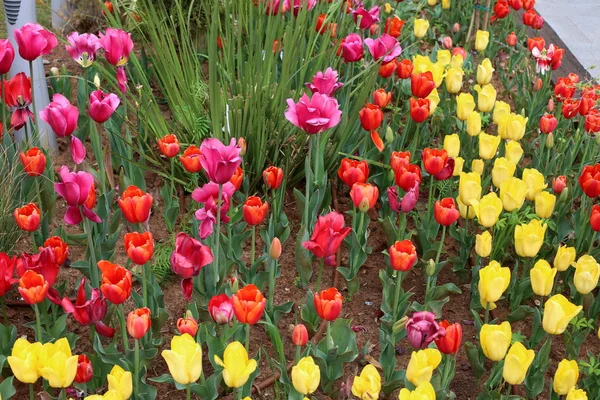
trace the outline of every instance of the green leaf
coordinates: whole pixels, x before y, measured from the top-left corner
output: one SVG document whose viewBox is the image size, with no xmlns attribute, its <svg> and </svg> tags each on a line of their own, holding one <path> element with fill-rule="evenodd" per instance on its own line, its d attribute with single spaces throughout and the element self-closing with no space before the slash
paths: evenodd
<svg viewBox="0 0 600 400">
<path fill-rule="evenodd" d="M 0 396 L 3 400 L 7 400 L 11 398 L 12 396 L 16 394 L 16 390 L 14 387 L 12 381 L 13 383 L 14 376 L 10 376 L 2 381 L 0 384 Z"/>
<path fill-rule="evenodd" d="M 478 346 L 476 346 L 470 342 L 466 342 L 465 347 L 468 359 L 471 366 L 476 377 L 479 378 L 485 373 L 486 369 L 481 362 L 480 355 L 480 350 Z"/>
</svg>

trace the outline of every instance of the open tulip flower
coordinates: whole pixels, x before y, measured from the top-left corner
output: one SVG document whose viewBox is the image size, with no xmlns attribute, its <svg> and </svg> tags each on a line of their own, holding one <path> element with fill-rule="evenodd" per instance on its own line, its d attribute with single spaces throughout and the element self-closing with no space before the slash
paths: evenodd
<svg viewBox="0 0 600 400">
<path fill-rule="evenodd" d="M 239 342 L 231 342 L 226 348 L 222 359 L 216 355 L 214 356 L 214 360 L 217 365 L 223 367 L 223 380 L 228 387 L 234 388 L 238 388 L 244 385 L 248 380 L 251 374 L 256 370 L 257 366 L 256 360 L 248 358 L 248 354 L 243 345 Z"/>
<path fill-rule="evenodd" d="M 93 324 L 98 332 L 104 336 L 111 337 L 114 335 L 114 330 L 102 323 L 107 311 L 106 300 L 97 288 L 92 289 L 91 297 L 87 301 L 85 290 L 86 279 L 82 278 L 77 295 L 76 303 L 74 304 L 66 296 L 62 301 L 62 306 L 65 312 L 73 315 L 76 321 L 82 325 L 88 325 Z"/>
<path fill-rule="evenodd" d="M 198 380 L 202 372 L 202 350 L 199 344 L 195 342 L 191 335 L 186 333 L 180 336 L 175 336 L 171 341 L 171 350 L 163 350 L 161 354 L 168 366 L 170 373 L 175 381 L 182 385 L 187 385 Z"/>
</svg>

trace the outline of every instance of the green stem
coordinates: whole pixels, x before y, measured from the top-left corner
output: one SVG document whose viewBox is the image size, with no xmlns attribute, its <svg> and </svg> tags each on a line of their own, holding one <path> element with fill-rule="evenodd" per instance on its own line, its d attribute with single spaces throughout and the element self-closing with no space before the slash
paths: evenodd
<svg viewBox="0 0 600 400">
<path fill-rule="evenodd" d="M 331 332 L 331 321 L 327 321 L 327 350 L 331 349 L 333 344 Z"/>
<path fill-rule="evenodd" d="M 215 249 L 214 273 L 218 275 L 220 266 L 219 264 L 220 248 L 221 221 L 221 203 L 223 195 L 223 185 L 219 184 L 218 200 L 217 205 L 217 225 L 215 233 Z"/>
<path fill-rule="evenodd" d="M 395 293 L 393 307 L 393 318 L 395 322 L 398 318 L 397 317 L 397 313 L 398 311 L 400 294 L 402 281 L 405 274 L 401 271 L 397 271 Z"/>
<path fill-rule="evenodd" d="M 117 306 L 117 310 L 118 316 L 120 321 L 119 322 L 121 329 L 124 353 L 126 353 L 129 351 L 128 342 L 128 338 L 127 329 L 126 325 L 125 312 L 123 304 L 121 304 Z"/>
<path fill-rule="evenodd" d="M 277 261 L 273 259 L 270 266 L 269 273 L 269 306 L 270 310 L 273 310 L 274 306 L 274 301 L 275 279 L 275 270 L 277 267 Z"/>
<path fill-rule="evenodd" d="M 300 360 L 301 352 L 301 346 L 296 346 L 296 350 L 295 357 L 294 359 L 296 363 Z"/>
<path fill-rule="evenodd" d="M 400 214 L 398 224 L 397 240 L 400 241 L 404 238 L 404 232 L 406 229 L 406 221 L 407 217 L 405 216 L 408 214 L 401 211 Z"/>
<path fill-rule="evenodd" d="M 589 254 L 590 256 L 593 249 L 595 240 L 596 233 L 594 230 L 591 235 L 589 236 L 591 236 L 590 240 L 590 244 L 589 248 L 587 252 L 588 256 Z"/>
<path fill-rule="evenodd" d="M 486 302 L 485 313 L 484 323 L 487 324 L 488 324 L 489 320 L 490 304 L 489 302 Z"/>
<path fill-rule="evenodd" d="M 360 236 L 362 233 L 364 224 L 365 214 L 367 213 L 360 212 L 359 223 L 357 234 L 357 236 L 362 237 Z"/>
<path fill-rule="evenodd" d="M 90 254 L 90 278 L 92 285 L 92 287 L 97 288 L 99 287 L 98 268 L 97 266 L 95 250 L 93 242 L 92 231 L 93 228 L 88 218 L 82 212 L 83 220 L 84 230 L 87 236 L 88 245 L 88 249 Z"/>
<path fill-rule="evenodd" d="M 35 100 L 34 87 L 35 89 L 34 80 L 34 73 L 33 62 L 29 61 L 30 74 L 31 84 L 31 89 L 32 107 L 34 116 L 33 119 L 33 126 L 35 126 L 35 132 L 37 132 L 37 137 L 39 140 L 39 127 L 37 123 L 38 119 L 36 104 Z M 36 139 L 36 134 L 35 133 L 31 136 Z M 37 143 L 37 140 L 34 139 L 34 142 Z"/>
<path fill-rule="evenodd" d="M 439 262 L 439 261 L 444 244 L 445 240 L 446 232 L 447 227 L 444 225 L 442 229 L 442 234 L 440 242 L 440 245 L 437 252 L 435 261 L 436 267 Z"/>
<path fill-rule="evenodd" d="M 239 388 L 238 389 L 237 391 L 238 397 L 239 400 L 243 400 L 243 386 Z"/>
<path fill-rule="evenodd" d="M 133 380 L 134 394 L 134 398 L 138 399 L 139 393 L 139 387 L 138 383 L 140 378 L 139 377 L 139 366 L 140 362 L 139 345 L 139 340 L 135 338 L 134 343 L 134 375 Z"/>
<path fill-rule="evenodd" d="M 306 179 L 305 198 L 304 221 L 304 225 L 308 230 L 309 220 L 309 209 L 310 211 L 309 203 L 311 180 L 311 167 L 312 169 L 311 162 L 312 157 L 313 137 L 315 135 L 310 135 L 308 148 L 307 161 L 308 168 L 306 172 Z"/>
<path fill-rule="evenodd" d="M 256 234 L 256 225 L 254 225 L 253 224 L 251 232 L 252 231 L 251 237 L 252 241 L 251 246 L 251 268 L 254 264 L 255 260 L 255 254 Z"/>
<path fill-rule="evenodd" d="M 38 304 L 34 304 L 33 307 L 35 312 L 36 320 L 36 340 L 41 343 L 43 343 L 42 338 L 41 317 Z"/>
<path fill-rule="evenodd" d="M 29 383 L 29 399 L 31 400 L 35 400 L 34 385 L 32 382 L 30 385 Z"/>
<path fill-rule="evenodd" d="M 251 325 L 250 324 L 246 324 L 246 331 L 245 346 L 246 352 L 249 353 L 250 337 L 250 329 Z"/>
<path fill-rule="evenodd" d="M 186 400 L 190 400 L 191 398 L 191 386 L 189 383 L 186 388 Z"/>
<path fill-rule="evenodd" d="M 317 278 L 316 287 L 316 292 L 320 291 L 321 286 L 322 276 L 324 268 L 324 258 L 320 258 L 319 261 L 320 264 Z"/>
<path fill-rule="evenodd" d="M 145 264 L 141 266 L 142 272 L 141 270 L 142 284 L 143 297 L 144 307 L 148 307 L 148 289 L 147 274 L 146 270 L 150 267 L 146 264 Z"/>
</svg>

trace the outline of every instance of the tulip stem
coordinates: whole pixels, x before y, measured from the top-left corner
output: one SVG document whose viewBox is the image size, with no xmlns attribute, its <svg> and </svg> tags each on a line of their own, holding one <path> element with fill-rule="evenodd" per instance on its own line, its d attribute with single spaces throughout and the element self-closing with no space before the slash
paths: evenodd
<svg viewBox="0 0 600 400">
<path fill-rule="evenodd" d="M 97 288 L 99 287 L 99 279 L 97 275 L 97 269 L 96 256 L 94 248 L 92 233 L 93 228 L 91 225 L 89 219 L 85 215 L 81 209 L 80 211 L 83 217 L 83 227 L 85 232 L 87 236 L 88 248 L 90 255 L 90 278 L 92 287 Z"/>
<path fill-rule="evenodd" d="M 30 384 L 29 385 L 29 396 L 30 400 L 34 400 L 35 398 L 34 384 L 32 383 Z"/>
<path fill-rule="evenodd" d="M 186 388 L 186 400 L 190 400 L 191 398 L 191 386 L 189 383 Z"/>
<path fill-rule="evenodd" d="M 589 248 L 587 252 L 588 255 L 591 255 L 591 253 L 594 247 L 594 244 L 596 233 L 594 230 L 590 236 L 590 244 Z"/>
<path fill-rule="evenodd" d="M 30 75 L 31 85 L 31 89 L 32 107 L 34 116 L 33 117 L 33 122 L 32 126 L 36 127 L 35 128 L 35 132 L 37 132 L 37 137 L 39 140 L 39 128 L 37 124 L 38 118 L 37 112 L 34 92 L 35 88 L 34 81 L 34 71 L 33 62 L 29 60 Z M 35 134 L 32 134 L 32 137 L 36 137 Z M 37 144 L 37 140 L 33 141 Z"/>
<path fill-rule="evenodd" d="M 255 260 L 255 253 L 256 233 L 256 225 L 253 225 L 251 231 L 252 232 L 251 239 L 252 240 L 251 247 L 251 268 L 254 264 Z"/>
<path fill-rule="evenodd" d="M 392 317 L 394 322 L 399 319 L 397 316 L 401 287 L 404 275 L 403 271 L 397 271 L 395 293 L 393 307 L 393 315 Z"/>
<path fill-rule="evenodd" d="M 144 307 L 148 307 L 148 293 L 147 274 L 146 270 L 150 267 L 146 264 L 145 264 L 141 266 L 142 272 L 141 270 L 142 283 L 143 299 L 144 303 Z"/>
<path fill-rule="evenodd" d="M 43 343 L 42 338 L 41 317 L 38 304 L 34 304 L 33 307 L 35 312 L 36 320 L 36 340 L 41 343 Z"/>
<path fill-rule="evenodd" d="M 305 198 L 304 221 L 304 225 L 308 231 L 309 221 L 309 211 L 310 209 L 309 204 L 311 176 L 311 161 L 312 155 L 313 139 L 314 135 L 310 135 L 309 140 L 308 148 L 308 152 L 306 162 L 308 167 L 305 172 L 306 178 Z"/>
<path fill-rule="evenodd" d="M 274 258 L 270 263 L 269 276 L 269 304 L 270 310 L 274 310 L 274 301 L 275 279 L 275 270 L 277 266 L 277 262 Z"/>
<path fill-rule="evenodd" d="M 327 349 L 328 351 L 332 348 L 332 344 L 331 327 L 331 321 L 327 321 L 327 338 L 326 336 L 327 342 Z"/>
<path fill-rule="evenodd" d="M 439 261 L 443 247 L 444 247 L 445 238 L 446 234 L 446 228 L 448 228 L 444 225 L 442 229 L 442 234 L 440 242 L 440 245 L 437 252 L 435 261 L 436 267 L 439 262 Z"/>
<path fill-rule="evenodd" d="M 246 324 L 246 329 L 245 348 L 247 353 L 249 353 L 250 337 L 250 329 L 251 325 L 250 324 Z"/>
<path fill-rule="evenodd" d="M 218 200 L 217 205 L 217 225 L 215 233 L 214 242 L 215 251 L 214 266 L 215 271 L 213 272 L 219 276 L 219 267 L 220 245 L 221 221 L 221 203 L 223 195 L 223 185 L 219 184 Z"/>
<path fill-rule="evenodd" d="M 296 363 L 300 360 L 301 352 L 301 346 L 296 346 L 296 348 L 295 359 L 294 359 Z"/>
<path fill-rule="evenodd" d="M 121 327 L 121 332 L 122 336 L 124 353 L 126 353 L 129 351 L 128 342 L 128 338 L 126 324 L 125 313 L 123 304 L 121 304 L 117 306 L 117 311 L 119 319 L 119 323 Z"/>
<path fill-rule="evenodd" d="M 488 302 L 486 302 L 485 312 L 484 323 L 487 324 L 488 324 L 489 318 L 490 307 L 490 303 Z"/>
<path fill-rule="evenodd" d="M 316 286 L 316 292 L 320 291 L 321 286 L 322 276 L 324 268 L 324 258 L 320 258 L 319 260 L 320 264 L 318 273 L 317 277 Z"/>
<path fill-rule="evenodd" d="M 140 381 L 139 372 L 140 355 L 139 352 L 139 340 L 135 338 L 134 343 L 134 375 L 133 380 L 134 394 L 134 398 L 138 399 L 139 393 L 139 379 Z"/>
</svg>

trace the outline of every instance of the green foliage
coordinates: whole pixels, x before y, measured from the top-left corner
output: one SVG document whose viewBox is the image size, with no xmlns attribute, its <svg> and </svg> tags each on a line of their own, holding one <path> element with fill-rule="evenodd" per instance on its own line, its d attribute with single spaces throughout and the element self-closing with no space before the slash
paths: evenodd
<svg viewBox="0 0 600 400">
<path fill-rule="evenodd" d="M 25 176 L 19 163 L 19 157 L 15 146 L 11 144 L 10 136 L 6 134 L 3 139 L 4 145 L 0 144 L 0 187 L 2 187 L 4 192 L 0 199 L 0 252 L 5 252 L 9 253 L 21 236 L 22 232 L 14 222 L 13 212 L 16 206 L 22 206 L 21 201 L 24 197 L 22 191 L 22 186 Z"/>
</svg>

